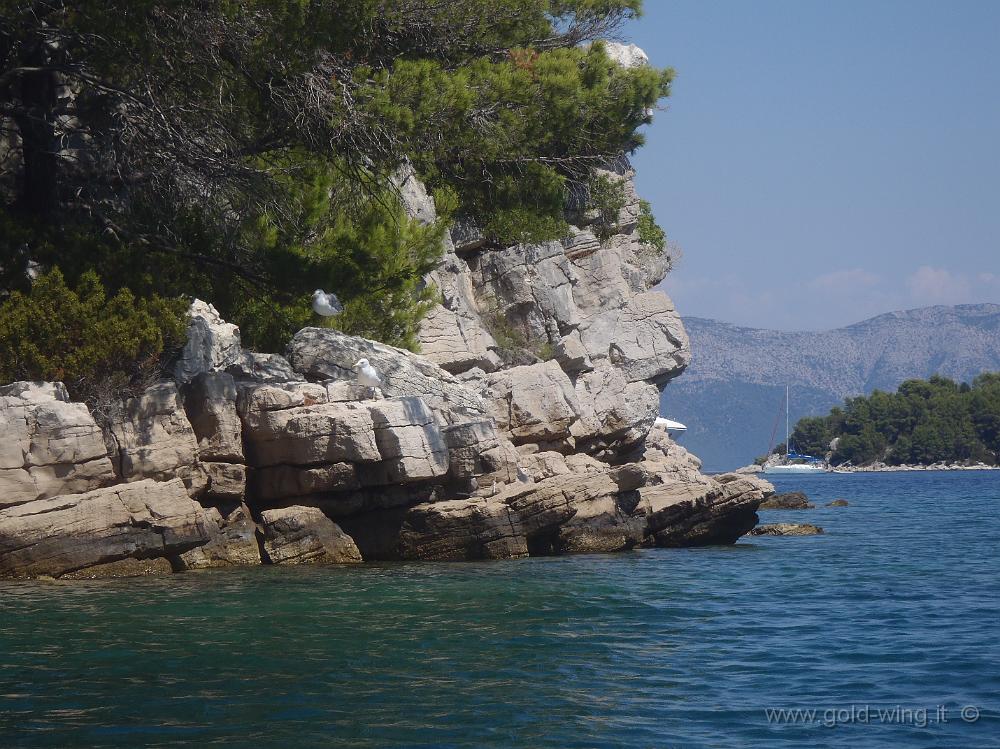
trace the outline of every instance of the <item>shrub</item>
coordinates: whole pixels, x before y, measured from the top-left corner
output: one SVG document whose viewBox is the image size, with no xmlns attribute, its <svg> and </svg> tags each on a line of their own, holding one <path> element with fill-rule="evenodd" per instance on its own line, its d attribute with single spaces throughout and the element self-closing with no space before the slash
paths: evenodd
<svg viewBox="0 0 1000 749">
<path fill-rule="evenodd" d="M 666 247 L 666 236 L 664 230 L 657 224 L 653 215 L 651 206 L 649 202 L 645 200 L 641 200 L 639 204 L 640 210 L 638 221 L 638 231 L 640 241 L 655 248 L 658 252 L 662 253 Z"/>
<path fill-rule="evenodd" d="M 185 339 L 185 300 L 164 298 L 154 295 L 147 299 L 138 299 L 126 288 L 109 298 L 97 274 L 90 270 L 83 274 L 75 290 L 68 287 L 60 270 L 56 268 L 37 278 L 27 293 L 15 292 L 0 305 L 0 381 L 27 380 L 63 381 L 74 398 L 96 405 L 137 391 L 161 374 L 162 368 L 182 346 Z"/>
</svg>

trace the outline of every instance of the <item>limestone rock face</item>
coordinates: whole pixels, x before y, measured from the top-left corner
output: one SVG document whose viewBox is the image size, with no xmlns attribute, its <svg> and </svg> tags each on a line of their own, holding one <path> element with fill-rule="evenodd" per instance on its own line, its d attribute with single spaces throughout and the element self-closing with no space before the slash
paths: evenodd
<svg viewBox="0 0 1000 749">
<path fill-rule="evenodd" d="M 578 421 L 580 409 L 571 381 L 555 361 L 543 363 L 496 372 L 487 377 L 482 390 L 491 415 L 501 429 L 508 433 L 515 444 L 530 442 L 550 442 L 571 437 L 571 427 Z"/>
<path fill-rule="evenodd" d="M 58 496 L 0 510 L 0 574 L 29 576 L 46 575 L 56 576 L 124 559 L 143 560 L 179 554 L 210 541 L 211 533 L 202 507 L 189 497 L 181 480 L 161 482 L 145 480 L 133 483 L 103 488 L 79 494 Z"/>
<path fill-rule="evenodd" d="M 199 465 L 206 478 L 205 497 L 206 501 L 241 501 L 244 497 L 247 480 L 247 471 L 246 466 L 239 464 L 208 462 Z"/>
<path fill-rule="evenodd" d="M 358 359 L 366 358 L 378 373 L 383 385 L 381 392 L 386 398 L 420 396 L 444 423 L 455 423 L 483 417 L 486 408 L 481 398 L 464 386 L 452 375 L 425 357 L 393 347 L 325 328 L 305 328 L 297 333 L 288 347 L 288 358 L 295 370 L 309 380 L 346 380 L 354 383 L 357 376 L 353 368 Z"/>
<path fill-rule="evenodd" d="M 223 320 L 213 305 L 196 299 L 189 308 L 188 315 L 189 320 L 186 345 L 174 370 L 175 379 L 182 384 L 186 383 L 199 373 L 223 370 L 240 362 L 242 357 L 241 341 L 238 327 Z"/>
<path fill-rule="evenodd" d="M 266 354 L 244 351 L 240 359 L 225 370 L 238 380 L 246 380 L 264 383 L 280 383 L 297 380 L 297 376 L 286 359 L 278 354 Z"/>
<path fill-rule="evenodd" d="M 407 512 L 399 537 L 400 558 L 442 561 L 458 561 L 517 558 L 529 555 L 526 540 L 518 525 L 516 517 L 507 504 L 494 500 L 476 500 L 464 499 L 416 505 Z"/>
<path fill-rule="evenodd" d="M 640 442 L 648 432 L 656 418 L 659 400 L 659 389 L 646 381 L 629 382 L 621 369 L 612 365 L 606 360 L 602 360 L 594 370 L 579 375 L 576 381 L 575 390 L 581 418 L 572 430 L 579 446 L 599 455 L 612 448 L 616 449 Z"/>
<path fill-rule="evenodd" d="M 327 463 L 351 462 L 356 463 L 374 463 L 382 460 L 375 437 L 374 424 L 369 410 L 354 404 L 324 404 L 266 411 L 258 413 L 257 422 L 246 434 L 246 448 L 250 464 L 255 467 L 275 466 L 283 464 L 304 466 Z"/>
<path fill-rule="evenodd" d="M 201 569 L 240 566 L 250 566 L 262 564 L 256 536 L 256 527 L 246 506 L 240 505 L 225 517 L 217 508 L 210 508 L 205 511 L 207 520 L 206 524 L 210 537 L 208 542 L 181 554 L 179 558 L 182 569 Z"/>
<path fill-rule="evenodd" d="M 610 223 L 611 236 L 596 236 L 597 211 L 581 209 L 565 239 L 500 247 L 486 240 L 469 220 L 457 224 L 445 244 L 444 260 L 427 279 L 443 292 L 444 301 L 426 320 L 419 337 L 427 357 L 471 385 L 486 400 L 486 409 L 514 444 L 559 442 L 563 452 L 584 450 L 603 459 L 620 460 L 642 441 L 658 411 L 658 391 L 688 365 L 691 348 L 680 318 L 668 296 L 652 288 L 661 281 L 671 265 L 670 255 L 642 242 L 638 229 L 641 211 L 631 166 L 624 160 L 594 172 L 621 187 L 625 200 L 617 219 Z M 432 215 L 433 203 L 415 187 L 412 172 L 407 174 L 411 215 Z M 622 65 L 644 64 L 645 56 L 637 47 L 610 46 Z M 542 386 L 526 403 L 518 394 Z"/>
<path fill-rule="evenodd" d="M 732 543 L 752 529 L 758 521 L 756 511 L 763 500 L 774 489 L 767 482 L 751 477 L 731 477 L 723 483 L 716 482 L 704 492 L 671 483 L 640 489 L 639 511 L 646 515 L 649 531 L 657 546 L 696 546 Z"/>
<path fill-rule="evenodd" d="M 40 383 L 16 382 L 0 388 L 0 508 L 64 494 L 84 492 L 115 482 L 115 474 L 100 430 L 85 404 L 71 402 L 62 383 Z"/>
<path fill-rule="evenodd" d="M 274 564 L 310 564 L 353 563 L 362 562 L 361 555 L 355 542 L 317 508 L 313 507 L 293 506 L 264 511 L 261 516 L 263 526 L 264 548 L 270 562 Z"/>
<path fill-rule="evenodd" d="M 237 391 L 233 376 L 224 372 L 204 372 L 195 376 L 186 390 L 184 400 L 185 410 L 197 439 L 199 458 L 203 461 L 231 463 L 242 463 L 244 459 L 242 444 L 241 423 L 236 409 Z"/>
<path fill-rule="evenodd" d="M 432 479 L 444 476 L 449 470 L 449 456 L 448 447 L 429 407 L 419 397 L 406 397 L 398 399 L 368 402 L 367 407 L 372 419 L 375 439 L 382 462 L 375 472 L 365 466 L 363 483 L 372 484 L 408 483 L 414 481 Z"/>
<path fill-rule="evenodd" d="M 625 44 L 613 41 L 604 41 L 605 51 L 609 58 L 620 66 L 627 68 L 637 67 L 650 64 L 648 56 L 641 48 L 634 44 Z"/>
<path fill-rule="evenodd" d="M 198 495 L 207 487 L 207 476 L 197 460 L 199 449 L 195 433 L 188 419 L 176 383 L 164 381 L 147 388 L 139 397 L 129 400 L 120 419 L 110 426 L 118 448 L 118 469 L 121 479 L 128 482 L 149 478 L 168 480 L 178 477 L 183 479 L 191 495 Z"/>
</svg>

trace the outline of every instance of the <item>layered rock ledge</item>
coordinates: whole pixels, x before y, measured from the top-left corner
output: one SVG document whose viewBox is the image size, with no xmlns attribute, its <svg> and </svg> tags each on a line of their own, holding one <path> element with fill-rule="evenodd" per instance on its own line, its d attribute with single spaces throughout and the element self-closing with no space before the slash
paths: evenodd
<svg viewBox="0 0 1000 749">
<path fill-rule="evenodd" d="M 561 242 L 493 247 L 469 224 L 459 224 L 446 239 L 442 264 L 427 280 L 441 289 L 441 302 L 424 322 L 421 355 L 317 326 L 299 331 L 283 356 L 243 351 L 237 329 L 201 300 L 192 304 L 187 345 L 172 375 L 118 408 L 110 422 L 99 424 L 84 404 L 72 402 L 60 383 L 14 383 L 0 388 L 0 575 L 85 577 L 161 573 L 243 565 L 349 563 L 376 560 L 467 560 L 731 543 L 757 525 L 757 507 L 774 492 L 769 483 L 750 475 L 703 476 L 699 462 L 654 425 L 662 386 L 683 371 L 689 358 L 687 336 L 669 298 L 655 290 L 669 264 L 637 234 L 638 201 L 627 164 L 605 171 L 629 196 L 611 236 L 600 241 L 585 214 Z M 434 205 L 418 180 L 405 170 L 399 176 L 400 196 L 412 216 L 434 221 Z M 355 384 L 353 364 L 368 358 L 385 383 L 376 394 Z"/>
</svg>

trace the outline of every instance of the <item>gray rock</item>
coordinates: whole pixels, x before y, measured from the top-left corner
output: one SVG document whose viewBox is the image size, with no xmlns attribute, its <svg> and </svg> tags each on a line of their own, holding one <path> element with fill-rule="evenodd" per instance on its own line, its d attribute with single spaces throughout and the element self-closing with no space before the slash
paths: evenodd
<svg viewBox="0 0 1000 749">
<path fill-rule="evenodd" d="M 210 537 L 208 543 L 185 552 L 179 556 L 179 566 L 186 570 L 241 566 L 252 566 L 261 564 L 259 547 L 256 537 L 256 527 L 246 506 L 241 505 L 225 516 L 216 508 L 209 508 L 206 512 Z"/>
<path fill-rule="evenodd" d="M 238 327 L 223 320 L 213 305 L 197 299 L 192 302 L 188 312 L 189 321 L 186 344 L 174 370 L 174 377 L 181 384 L 187 383 L 196 375 L 202 372 L 220 371 L 239 363 L 242 358 L 240 335 Z"/>
<path fill-rule="evenodd" d="M 749 535 L 754 536 L 797 536 L 820 535 L 825 532 L 821 527 L 810 524 L 800 524 L 780 523 L 758 526 L 749 531 Z"/>
<path fill-rule="evenodd" d="M 815 505 L 809 502 L 807 497 L 804 493 L 798 492 L 788 492 L 790 493 L 776 494 L 770 497 L 761 504 L 760 509 L 781 509 L 785 510 L 794 509 L 814 509 Z"/>
<path fill-rule="evenodd" d="M 253 471 L 251 478 L 251 497 L 258 502 L 271 502 L 326 493 L 359 489 L 361 485 L 358 479 L 355 463 L 340 462 L 315 466 L 278 465 L 259 468 Z"/>
<path fill-rule="evenodd" d="M 59 576 L 59 580 L 89 580 L 115 578 L 146 577 L 159 577 L 173 574 L 174 570 L 170 560 L 162 557 L 147 559 L 137 559 L 129 558 L 107 563 L 94 565 L 70 572 Z"/>
<path fill-rule="evenodd" d="M 473 500 L 465 499 L 417 505 L 407 512 L 399 536 L 399 553 L 401 558 L 440 561 L 461 561 L 491 559 L 506 559 L 528 556 L 527 541 L 519 529 L 516 516 L 506 504 L 495 500 Z"/>
<path fill-rule="evenodd" d="M 204 372 L 195 376 L 185 390 L 184 407 L 198 443 L 198 457 L 203 461 L 240 463 L 244 461 L 241 423 L 236 409 L 237 391 L 233 376 L 224 372 Z"/>
<path fill-rule="evenodd" d="M 314 405 L 258 412 L 254 421 L 245 423 L 245 447 L 250 465 L 255 467 L 274 466 L 283 464 L 303 466 L 344 462 L 361 463 L 375 463 L 383 460 L 376 441 L 375 428 L 370 411 L 361 404 L 345 403 L 322 403 Z"/>
<path fill-rule="evenodd" d="M 460 423 L 464 421 L 481 419 L 485 413 L 485 406 L 481 398 L 464 386 L 452 375 L 428 359 L 404 350 L 324 328 L 305 328 L 297 333 L 288 347 L 288 358 L 295 370 L 310 380 L 355 380 L 354 364 L 361 358 L 367 358 L 383 381 L 382 393 L 386 398 L 419 396 L 434 410 L 443 423 Z"/>
<path fill-rule="evenodd" d="M 84 404 L 70 402 L 63 383 L 42 383 L 16 382 L 0 388 L 0 508 L 64 494 L 88 491 L 115 482 L 115 475 L 100 428 Z"/>
<path fill-rule="evenodd" d="M 657 387 L 646 382 L 629 382 L 621 369 L 612 365 L 607 359 L 600 361 L 593 371 L 579 375 L 576 380 L 575 392 L 581 419 L 571 428 L 578 448 L 613 458 L 620 452 L 626 451 L 644 439 L 655 421 L 659 399 L 659 391 Z"/>
<path fill-rule="evenodd" d="M 270 562 L 274 564 L 312 564 L 357 563 L 362 561 L 361 555 L 353 539 L 342 531 L 338 525 L 324 515 L 321 510 L 313 507 L 292 506 L 278 509 L 266 510 L 261 513 L 265 551 Z"/>
<path fill-rule="evenodd" d="M 243 352 L 241 359 L 226 369 L 235 379 L 265 383 L 279 383 L 297 380 L 298 378 L 291 366 L 285 358 L 276 354 L 264 354 L 252 352 Z"/>
<path fill-rule="evenodd" d="M 561 440 L 571 437 L 571 428 L 580 417 L 580 407 L 570 379 L 554 360 L 543 363 L 500 371 L 486 377 L 482 391 L 490 414 L 515 444 Z"/>
<path fill-rule="evenodd" d="M 448 426 L 441 430 L 448 449 L 450 471 L 452 478 L 470 478 L 484 476 L 500 469 L 506 462 L 500 448 L 500 438 L 492 420 L 483 420 Z"/>
<path fill-rule="evenodd" d="M 680 482 L 670 482 L 641 489 L 638 510 L 647 516 L 647 532 L 654 540 L 655 545 L 668 547 L 731 544 L 751 530 L 758 523 L 757 509 L 771 489 L 770 484 L 751 477 L 740 477 L 726 483 L 705 488 Z"/>
<path fill-rule="evenodd" d="M 247 480 L 247 467 L 241 464 L 219 463 L 201 463 L 200 466 L 207 479 L 204 499 L 208 501 L 242 501 L 244 498 Z"/>
<path fill-rule="evenodd" d="M 445 475 L 449 469 L 449 454 L 447 445 L 434 419 L 434 415 L 421 398 L 415 396 L 396 399 L 370 402 L 366 404 L 372 420 L 375 439 L 382 461 L 379 465 L 362 468 L 363 483 L 377 485 L 434 479 Z"/>
<path fill-rule="evenodd" d="M 54 497 L 0 510 L 0 575 L 32 576 L 45 575 L 57 576 L 125 559 L 137 560 L 173 556 L 208 542 L 212 536 L 205 513 L 199 504 L 190 499 L 181 480 L 165 482 L 144 480 L 135 483 L 103 488 L 80 494 Z"/>
<path fill-rule="evenodd" d="M 140 397 L 129 400 L 120 418 L 111 424 L 111 431 L 117 444 L 118 471 L 121 479 L 128 482 L 151 478 L 164 481 L 179 477 L 183 479 L 192 496 L 202 493 L 207 485 L 207 476 L 197 460 L 198 444 L 195 434 L 182 405 L 176 383 L 164 381 L 147 388 Z"/>
<path fill-rule="evenodd" d="M 626 68 L 640 67 L 649 64 L 649 60 L 648 56 L 641 48 L 634 44 L 624 44 L 619 42 L 607 40 L 602 40 L 606 53 L 611 60 L 620 66 Z"/>
</svg>

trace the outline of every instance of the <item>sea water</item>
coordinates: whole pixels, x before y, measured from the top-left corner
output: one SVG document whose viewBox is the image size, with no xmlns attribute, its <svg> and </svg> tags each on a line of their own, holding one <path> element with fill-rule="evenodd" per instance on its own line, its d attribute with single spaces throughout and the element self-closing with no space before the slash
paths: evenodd
<svg viewBox="0 0 1000 749">
<path fill-rule="evenodd" d="M 804 490 L 819 507 L 811 511 L 762 511 L 762 522 L 810 522 L 826 528 L 822 537 L 747 537 L 734 546 L 462 564 L 389 564 L 325 568 L 263 568 L 183 574 L 162 579 L 0 583 L 0 747 L 246 746 L 251 747 L 1000 747 L 1000 472 L 776 476 L 779 490 Z M 851 502 L 845 509 L 821 506 L 837 497 Z"/>
</svg>

